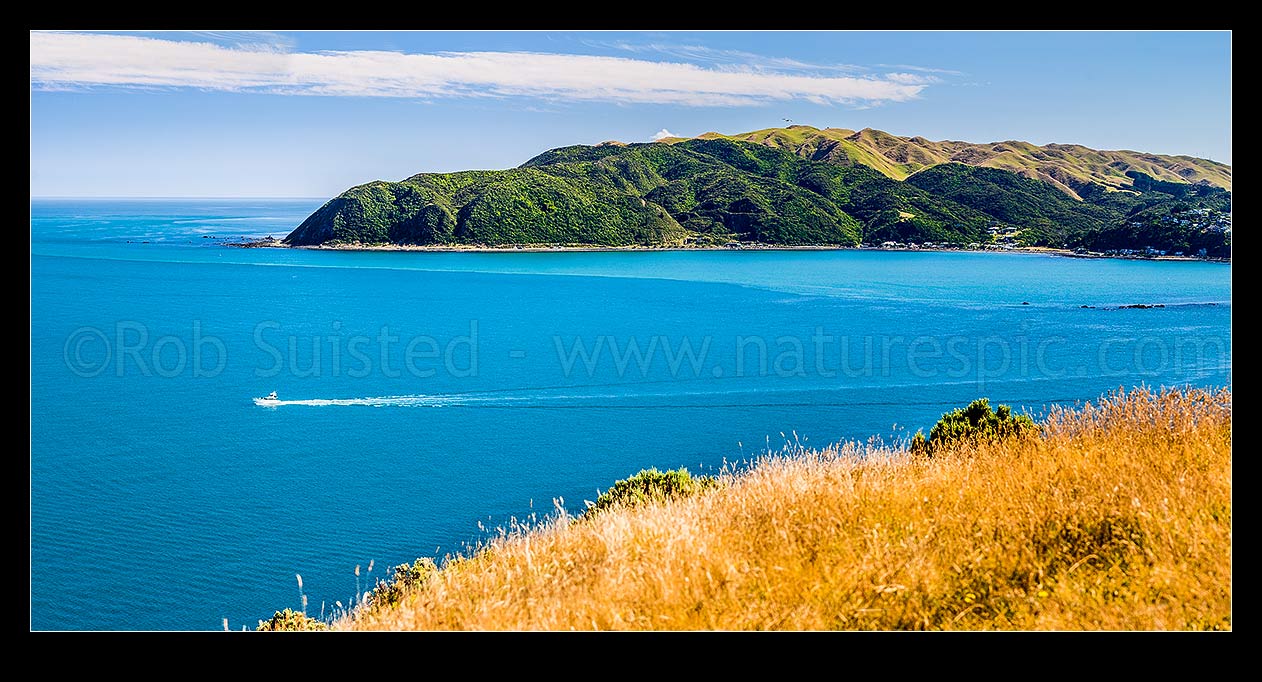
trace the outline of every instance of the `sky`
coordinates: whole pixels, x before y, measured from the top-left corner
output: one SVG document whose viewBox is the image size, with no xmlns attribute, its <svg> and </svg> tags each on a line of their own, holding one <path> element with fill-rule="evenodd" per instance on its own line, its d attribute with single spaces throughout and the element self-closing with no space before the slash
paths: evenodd
<svg viewBox="0 0 1262 682">
<path fill-rule="evenodd" d="M 1231 163 L 1231 33 L 1225 32 L 48 32 L 31 32 L 30 175 L 32 196 L 223 197 L 328 197 L 368 180 L 399 180 L 416 173 L 513 167 L 550 148 L 607 141 L 646 142 L 665 135 L 694 136 L 709 131 L 732 133 L 793 124 L 855 129 L 874 128 L 900 135 L 982 142 L 1013 140 L 1190 155 Z"/>
</svg>

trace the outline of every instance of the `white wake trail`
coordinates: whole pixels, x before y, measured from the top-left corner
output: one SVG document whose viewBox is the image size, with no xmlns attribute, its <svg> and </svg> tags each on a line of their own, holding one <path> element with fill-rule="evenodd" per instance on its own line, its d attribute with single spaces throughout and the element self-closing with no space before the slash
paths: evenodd
<svg viewBox="0 0 1262 682">
<path fill-rule="evenodd" d="M 759 396 L 800 393 L 832 393 L 865 392 L 879 389 L 954 388 L 977 385 L 976 378 L 956 381 L 822 385 L 815 384 L 768 387 L 764 385 L 727 388 L 705 388 L 698 390 L 652 391 L 640 392 L 609 392 L 610 386 L 574 386 L 564 393 L 553 392 L 561 387 L 506 389 L 464 393 L 423 394 L 346 398 L 288 400 L 252 399 L 255 405 L 266 407 L 295 406 L 318 407 L 341 406 L 388 407 L 505 406 L 519 404 L 526 406 L 566 403 L 578 406 L 597 401 L 629 401 L 663 399 L 669 400 L 739 396 Z M 1036 383 L 1060 381 L 1059 377 L 1028 377 L 1012 379 L 996 379 L 985 382 L 990 389 L 1009 384 L 1025 385 Z M 1190 373 L 1187 379 L 1210 375 L 1221 368 L 1214 366 L 1200 368 Z M 596 388 L 607 389 L 602 391 L 576 392 Z M 632 388 L 636 386 L 633 381 L 623 387 Z M 1056 402 L 1060 400 L 1047 397 L 1046 401 Z M 854 404 L 863 404 L 864 400 L 859 398 Z M 681 406 L 696 406 L 691 403 Z"/>
<path fill-rule="evenodd" d="M 276 400 L 253 399 L 256 405 L 267 407 L 294 406 L 322 407 L 329 406 L 358 406 L 381 407 L 401 406 L 410 407 L 439 407 L 447 404 L 451 404 L 451 400 L 440 396 L 408 395 L 337 399 Z"/>
</svg>

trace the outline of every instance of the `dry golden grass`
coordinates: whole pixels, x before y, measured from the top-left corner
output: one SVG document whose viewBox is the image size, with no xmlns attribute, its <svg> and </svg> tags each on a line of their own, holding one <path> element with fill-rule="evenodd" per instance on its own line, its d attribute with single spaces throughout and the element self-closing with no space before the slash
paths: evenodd
<svg viewBox="0 0 1262 682">
<path fill-rule="evenodd" d="M 929 460 L 898 450 L 850 445 L 818 452 L 793 452 L 767 459 L 708 494 L 656 506 L 615 510 L 572 524 L 567 520 L 500 539 L 476 558 L 451 564 L 395 608 L 364 612 L 335 624 L 342 629 L 434 630 L 701 629 L 978 629 L 1069 630 L 1230 629 L 1231 618 L 1231 392 L 1137 392 L 1107 396 L 1096 404 L 1051 415 L 1039 437 L 942 453 Z"/>
</svg>

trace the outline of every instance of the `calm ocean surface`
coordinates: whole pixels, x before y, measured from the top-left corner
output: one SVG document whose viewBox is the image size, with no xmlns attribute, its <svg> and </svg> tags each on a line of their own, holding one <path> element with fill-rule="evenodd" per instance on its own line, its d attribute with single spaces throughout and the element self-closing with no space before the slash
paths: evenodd
<svg viewBox="0 0 1262 682">
<path fill-rule="evenodd" d="M 302 574 L 311 613 L 372 586 L 353 572 L 461 550 L 516 517 L 550 512 L 556 499 L 575 512 L 613 481 L 649 466 L 711 471 L 796 440 L 819 447 L 843 439 L 899 439 L 928 426 L 945 410 L 983 395 L 1040 415 L 1050 404 L 1093 398 L 1118 386 L 1231 385 L 1230 265 L 1073 259 L 1020 254 L 829 252 L 496 253 L 478 254 L 367 253 L 225 248 L 216 237 L 284 235 L 322 202 L 315 200 L 35 200 L 31 225 L 31 626 L 36 629 L 207 629 L 251 627 L 278 608 L 301 606 L 295 574 Z M 251 400 L 274 389 L 283 404 L 261 408 Z M 1120 305 L 1161 303 L 1162 309 L 1116 309 Z"/>
</svg>

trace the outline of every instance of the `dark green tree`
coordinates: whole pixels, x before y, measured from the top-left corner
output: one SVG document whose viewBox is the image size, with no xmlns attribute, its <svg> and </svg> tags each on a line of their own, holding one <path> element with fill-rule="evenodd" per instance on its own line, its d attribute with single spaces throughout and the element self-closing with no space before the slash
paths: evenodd
<svg viewBox="0 0 1262 682">
<path fill-rule="evenodd" d="M 979 398 L 963 408 L 958 408 L 942 415 L 941 419 L 933 426 L 927 439 L 919 430 L 913 437 L 910 448 L 915 454 L 930 455 L 941 448 L 960 443 L 995 442 L 1033 432 L 1037 428 L 1030 416 L 1014 414 L 1008 405 L 1002 405 L 993 410 L 987 398 Z"/>
</svg>

